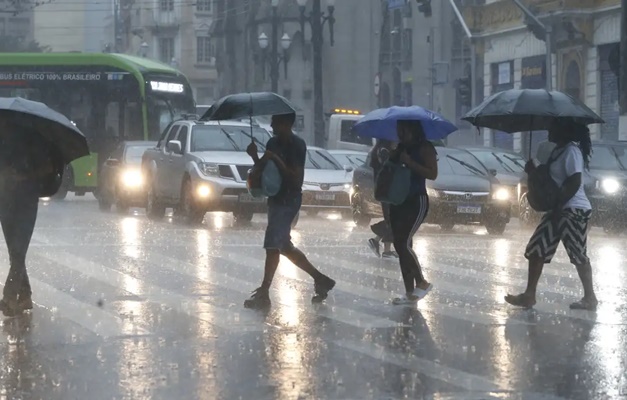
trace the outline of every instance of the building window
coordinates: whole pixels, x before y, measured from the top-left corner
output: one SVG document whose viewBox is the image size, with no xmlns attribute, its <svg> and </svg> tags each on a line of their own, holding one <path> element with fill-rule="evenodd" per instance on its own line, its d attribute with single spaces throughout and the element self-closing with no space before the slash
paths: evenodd
<svg viewBox="0 0 627 400">
<path fill-rule="evenodd" d="M 175 52 L 174 47 L 174 38 L 159 38 L 159 48 L 160 60 L 165 63 L 170 64 L 170 63 L 174 57 Z"/>
<path fill-rule="evenodd" d="M 160 0 L 160 10 L 163 11 L 173 11 L 174 9 L 174 0 Z"/>
<path fill-rule="evenodd" d="M 212 43 L 210 37 L 203 36 L 199 36 L 197 39 L 197 63 L 210 63 L 214 57 L 214 53 Z"/>
<path fill-rule="evenodd" d="M 202 12 L 212 12 L 213 0 L 196 0 L 197 11 Z"/>
</svg>

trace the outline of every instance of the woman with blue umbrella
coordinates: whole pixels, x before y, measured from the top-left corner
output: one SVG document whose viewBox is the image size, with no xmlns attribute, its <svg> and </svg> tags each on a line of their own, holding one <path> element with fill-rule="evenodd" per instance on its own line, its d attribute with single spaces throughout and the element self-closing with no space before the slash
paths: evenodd
<svg viewBox="0 0 627 400">
<path fill-rule="evenodd" d="M 390 157 L 389 163 L 400 165 L 409 173 L 408 189 L 402 200 L 390 200 L 390 222 L 395 248 L 399 256 L 400 267 L 405 287 L 405 294 L 393 300 L 393 304 L 414 304 L 428 294 L 433 285 L 426 280 L 417 257 L 413 249 L 413 237 L 427 216 L 429 203 L 426 187 L 426 179 L 434 180 L 438 177 L 437 152 L 430 140 L 440 140 L 458 129 L 454 125 L 436 113 L 417 106 L 410 107 L 394 107 L 376 110 L 368 114 L 353 127 L 356 132 L 360 136 L 399 141 L 399 145 Z"/>
</svg>

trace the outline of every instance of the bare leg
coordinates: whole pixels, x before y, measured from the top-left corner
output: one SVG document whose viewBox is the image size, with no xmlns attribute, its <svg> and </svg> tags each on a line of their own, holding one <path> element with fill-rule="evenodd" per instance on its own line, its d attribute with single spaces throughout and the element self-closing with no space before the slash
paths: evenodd
<svg viewBox="0 0 627 400">
<path fill-rule="evenodd" d="M 266 257 L 264 273 L 264 277 L 262 283 L 261 288 L 267 291 L 270 287 L 279 264 L 280 258 L 280 251 L 276 249 L 266 249 Z"/>
<path fill-rule="evenodd" d="M 542 258 L 536 256 L 529 259 L 528 282 L 525 292 L 516 296 L 508 294 L 505 298 L 507 302 L 513 305 L 528 308 L 532 307 L 536 302 L 536 296 L 537 286 L 543 270 L 544 262 Z"/>
</svg>

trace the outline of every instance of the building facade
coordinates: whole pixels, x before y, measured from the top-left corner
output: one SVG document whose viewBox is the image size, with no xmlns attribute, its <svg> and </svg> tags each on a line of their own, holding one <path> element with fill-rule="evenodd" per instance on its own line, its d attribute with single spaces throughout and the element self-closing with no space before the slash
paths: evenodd
<svg viewBox="0 0 627 400">
<path fill-rule="evenodd" d="M 189 80 L 198 104 L 212 104 L 217 95 L 217 80 L 215 51 L 209 33 L 214 18 L 215 8 L 215 0 L 120 0 L 118 12 L 117 30 L 119 33 L 122 52 L 155 59 L 179 69 Z"/>
<path fill-rule="evenodd" d="M 606 124 L 590 126 L 595 139 L 615 140 L 620 138 L 618 126 L 619 113 L 618 102 L 618 72 L 620 33 L 620 0 L 564 0 L 559 2 L 550 0 L 526 0 L 525 3 L 542 22 L 552 28 L 552 48 L 551 67 L 547 75 L 546 60 L 547 47 L 542 33 L 536 34 L 528 27 L 522 12 L 511 0 L 492 0 L 484 4 L 466 6 L 464 10 L 464 16 L 477 40 L 483 64 L 484 96 L 509 88 L 546 88 L 547 79 L 551 79 L 552 87 L 578 98 L 604 118 Z M 488 130 L 483 130 L 484 145 L 501 147 L 525 154 L 535 154 L 538 143 L 546 138 L 546 132 L 535 132 L 530 136 L 526 131 L 512 135 Z"/>
<path fill-rule="evenodd" d="M 34 40 L 33 19 L 33 5 L 29 3 L 17 3 L 6 0 L 0 0 L 0 36 L 11 36 L 27 42 Z"/>
<path fill-rule="evenodd" d="M 101 2 L 94 2 L 79 0 L 65 0 L 61 2 L 45 2 L 33 8 L 34 24 L 34 39 L 42 45 L 47 46 L 54 52 L 100 52 L 106 49 L 111 44 L 113 33 L 112 27 L 113 21 L 113 3 Z"/>
<path fill-rule="evenodd" d="M 374 83 L 378 68 L 381 21 L 381 0 L 343 0 L 334 2 L 334 42 L 332 47 L 328 19 L 323 26 L 322 65 L 323 108 L 325 112 L 338 108 L 354 109 L 366 112 L 377 107 Z M 216 18 L 211 30 L 211 34 L 216 50 L 220 95 L 246 91 L 272 90 L 272 68 L 273 10 L 271 0 L 216 0 Z M 278 92 L 289 99 L 300 108 L 298 112 L 297 130 L 308 143 L 313 143 L 314 121 L 314 80 L 311 26 L 307 21 L 302 30 L 299 5 L 296 0 L 279 0 L 276 12 L 278 27 L 276 37 L 280 63 L 278 67 Z M 263 34 L 269 41 L 265 49 L 260 46 L 260 38 Z M 308 0 L 305 10 L 308 16 L 311 11 L 312 1 Z M 289 38 L 289 47 L 284 51 L 282 38 Z M 322 8 L 328 17 L 326 1 L 321 0 Z"/>
</svg>

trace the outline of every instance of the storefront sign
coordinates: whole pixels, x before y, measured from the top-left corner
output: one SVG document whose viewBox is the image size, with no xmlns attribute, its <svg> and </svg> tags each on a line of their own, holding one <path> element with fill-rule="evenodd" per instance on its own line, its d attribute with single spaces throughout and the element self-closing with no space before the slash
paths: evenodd
<svg viewBox="0 0 627 400">
<path fill-rule="evenodd" d="M 0 81 L 100 81 L 104 75 L 100 73 L 74 72 L 20 72 L 14 73 L 0 72 Z"/>
<path fill-rule="evenodd" d="M 174 93 L 184 93 L 184 85 L 182 84 L 166 82 L 150 81 L 150 85 L 152 90 L 154 91 Z"/>
<path fill-rule="evenodd" d="M 546 56 L 535 56 L 521 59 L 521 89 L 542 89 L 546 87 Z"/>
</svg>

